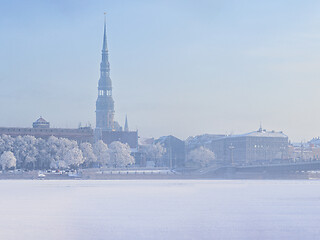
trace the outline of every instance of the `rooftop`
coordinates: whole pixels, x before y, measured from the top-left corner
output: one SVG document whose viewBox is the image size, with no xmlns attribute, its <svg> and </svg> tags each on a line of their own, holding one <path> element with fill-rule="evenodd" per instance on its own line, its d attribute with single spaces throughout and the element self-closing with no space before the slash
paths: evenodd
<svg viewBox="0 0 320 240">
<path fill-rule="evenodd" d="M 289 137 L 282 132 L 283 131 L 278 132 L 274 131 L 268 131 L 259 129 L 258 131 L 255 131 L 247 133 L 236 135 L 232 135 L 227 137 L 275 137 L 281 138 L 285 138 Z"/>
<path fill-rule="evenodd" d="M 43 118 L 41 117 L 34 122 L 38 123 L 49 123 Z"/>
</svg>

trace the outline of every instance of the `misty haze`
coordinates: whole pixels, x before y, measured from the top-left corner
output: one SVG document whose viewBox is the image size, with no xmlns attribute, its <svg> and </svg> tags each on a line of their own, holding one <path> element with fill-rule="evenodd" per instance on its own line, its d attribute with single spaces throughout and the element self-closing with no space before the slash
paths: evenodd
<svg viewBox="0 0 320 240">
<path fill-rule="evenodd" d="M 320 134 L 318 104 L 320 49 L 319 41 L 320 5 L 317 1 L 219 1 L 108 1 L 30 1 L 14 0 L 9 2 L 0 0 L 0 27 L 2 34 L 0 40 L 0 106 L 2 111 L 0 122 L 0 239 L 12 240 L 27 239 L 203 239 L 319 239 Z"/>
</svg>

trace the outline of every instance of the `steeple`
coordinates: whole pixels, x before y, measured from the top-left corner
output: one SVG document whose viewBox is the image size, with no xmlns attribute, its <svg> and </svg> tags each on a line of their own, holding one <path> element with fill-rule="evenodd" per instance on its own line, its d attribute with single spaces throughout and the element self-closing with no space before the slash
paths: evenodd
<svg viewBox="0 0 320 240">
<path fill-rule="evenodd" d="M 103 42 L 103 46 L 102 51 L 106 51 L 107 53 L 108 49 L 107 46 L 107 42 L 106 27 L 106 13 L 104 13 L 104 33 Z"/>
<path fill-rule="evenodd" d="M 125 122 L 124 131 L 127 132 L 129 131 L 128 123 L 127 116 L 126 114 Z"/>
<path fill-rule="evenodd" d="M 104 33 L 103 38 L 102 55 L 102 60 L 100 66 L 101 75 L 106 74 L 108 77 L 110 73 L 110 66 L 108 56 L 107 38 L 106 27 L 106 13 L 104 13 Z M 111 79 L 110 81 L 110 89 L 111 87 Z"/>
<path fill-rule="evenodd" d="M 98 97 L 96 103 L 96 128 L 102 130 L 106 130 L 110 131 L 114 130 L 114 102 L 112 96 L 112 84 L 110 76 L 110 66 L 108 56 L 107 40 L 106 25 L 106 12 L 104 18 L 104 33 L 103 38 L 102 55 L 102 59 L 100 65 L 100 77 L 98 85 Z"/>
</svg>

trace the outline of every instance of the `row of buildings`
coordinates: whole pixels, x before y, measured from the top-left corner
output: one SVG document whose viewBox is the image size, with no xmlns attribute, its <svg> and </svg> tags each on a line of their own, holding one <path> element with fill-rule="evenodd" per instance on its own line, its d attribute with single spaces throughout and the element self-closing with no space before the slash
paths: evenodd
<svg viewBox="0 0 320 240">
<path fill-rule="evenodd" d="M 314 138 L 311 140 L 307 142 L 295 143 L 290 143 L 288 149 L 288 154 L 290 159 L 294 159 L 296 161 L 307 161 L 320 160 L 320 138 L 318 137 L 319 138 Z"/>
<path fill-rule="evenodd" d="M 292 143 L 288 141 L 288 136 L 282 132 L 268 131 L 260 127 L 257 131 L 253 131 L 245 134 L 233 135 L 206 134 L 188 138 L 184 141 L 173 136 L 164 136 L 157 139 L 139 139 L 137 131 L 129 131 L 127 121 L 126 121 L 124 130 L 114 131 L 101 131 L 101 138 L 105 143 L 109 144 L 114 141 L 119 141 L 129 144 L 136 159 L 136 164 L 143 167 L 150 166 L 149 159 L 142 153 L 146 146 L 159 143 L 166 149 L 165 153 L 159 166 L 177 168 L 184 167 L 189 152 L 201 146 L 203 146 L 214 152 L 216 158 L 216 162 L 225 165 L 230 165 L 234 164 L 239 165 L 275 163 L 290 161 L 304 161 L 319 160 L 320 156 L 320 138 L 315 138 L 308 142 L 304 143 Z M 80 127 L 76 129 L 64 128 L 50 128 L 50 123 L 41 117 L 32 124 L 33 128 L 16 128 L 0 127 L 0 135 L 4 134 L 9 135 L 14 137 L 18 136 L 31 135 L 40 138 L 46 139 L 51 136 L 67 138 L 79 142 L 93 142 L 97 140 L 96 131 L 90 127 Z"/>
<path fill-rule="evenodd" d="M 290 159 L 306 159 L 317 158 L 320 154 L 320 148 L 315 144 L 295 146 L 288 143 L 288 138 L 283 132 L 267 131 L 261 128 L 255 131 L 239 135 L 225 135 L 207 134 L 194 137 L 190 137 L 185 141 L 179 139 L 173 136 L 165 136 L 155 140 L 144 141 L 139 141 L 138 135 L 138 131 L 130 131 L 126 117 L 124 128 L 115 120 L 115 113 L 114 102 L 112 94 L 112 82 L 110 76 L 110 71 L 109 56 L 107 44 L 106 19 L 104 25 L 102 51 L 102 57 L 100 65 L 100 77 L 98 83 L 98 94 L 96 102 L 96 125 L 95 129 L 88 127 L 81 127 L 73 129 L 65 128 L 50 128 L 50 123 L 41 117 L 34 122 L 32 128 L 23 128 L 15 127 L 11 128 L 5 127 L 0 127 L 0 135 L 4 134 L 13 136 L 28 135 L 46 139 L 52 136 L 67 138 L 79 142 L 93 142 L 101 140 L 108 144 L 114 141 L 120 141 L 129 145 L 136 159 L 137 166 L 148 166 L 150 161 L 141 151 L 146 145 L 160 143 L 166 150 L 164 155 L 158 165 L 163 167 L 178 168 L 184 167 L 188 153 L 199 146 L 203 146 L 213 151 L 217 162 L 225 165 L 236 164 L 259 164 L 269 162 L 278 162 Z"/>
<path fill-rule="evenodd" d="M 166 152 L 162 160 L 163 166 L 178 168 L 185 167 L 188 158 L 188 154 L 193 150 L 202 146 L 214 152 L 215 156 L 215 162 L 222 165 L 250 165 L 274 163 L 278 163 L 292 160 L 289 150 L 291 146 L 289 143 L 288 138 L 283 132 L 268 131 L 260 127 L 257 131 L 253 131 L 248 133 L 236 135 L 229 135 L 207 134 L 191 137 L 184 141 L 172 136 L 165 136 L 152 141 L 152 143 L 159 143 L 165 147 Z"/>
<path fill-rule="evenodd" d="M 289 161 L 308 161 L 320 158 L 320 138 L 314 139 L 306 143 L 293 144 L 288 141 L 288 137 L 283 132 L 269 131 L 259 128 L 258 130 L 243 134 L 235 135 L 206 134 L 188 138 L 184 141 L 173 136 L 164 136 L 157 139 L 139 139 L 137 131 L 129 131 L 127 121 L 125 130 L 113 131 L 102 131 L 100 136 L 103 141 L 108 144 L 114 141 L 120 141 L 129 145 L 136 160 L 136 165 L 143 167 L 150 166 L 149 160 L 144 153 L 144 149 L 149 145 L 160 143 L 165 149 L 165 153 L 162 157 L 158 167 L 180 168 L 185 167 L 186 160 L 189 152 L 201 146 L 205 147 L 214 152 L 216 158 L 216 162 L 223 165 L 243 165 L 273 163 L 277 163 Z M 50 128 L 50 123 L 41 117 L 34 122 L 32 128 L 16 128 L 0 127 L 0 135 L 4 134 L 16 137 L 16 136 L 31 135 L 40 138 L 46 139 L 51 136 L 67 138 L 79 142 L 92 142 L 97 141 L 96 130 L 89 127 L 80 127 L 76 129 L 62 128 Z"/>
</svg>

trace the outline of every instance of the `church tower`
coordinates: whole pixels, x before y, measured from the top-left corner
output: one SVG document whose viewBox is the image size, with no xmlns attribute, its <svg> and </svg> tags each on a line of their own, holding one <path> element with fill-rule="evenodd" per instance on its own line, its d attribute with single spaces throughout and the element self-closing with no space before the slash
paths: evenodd
<svg viewBox="0 0 320 240">
<path fill-rule="evenodd" d="M 104 32 L 103 41 L 102 54 L 102 58 L 100 66 L 100 78 L 98 84 L 98 97 L 96 103 L 96 130 L 103 131 L 114 131 L 114 101 L 112 97 L 112 85 L 110 75 L 110 65 L 108 59 L 107 37 L 106 32 L 106 16 L 104 16 Z"/>
</svg>

